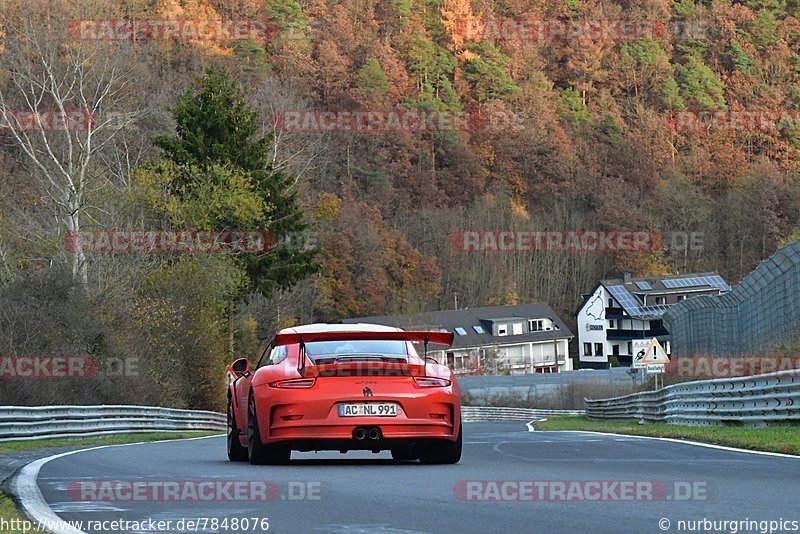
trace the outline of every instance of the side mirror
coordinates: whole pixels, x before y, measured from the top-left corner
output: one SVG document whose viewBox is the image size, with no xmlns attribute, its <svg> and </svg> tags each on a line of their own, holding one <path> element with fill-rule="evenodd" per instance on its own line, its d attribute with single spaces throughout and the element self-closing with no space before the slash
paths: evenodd
<svg viewBox="0 0 800 534">
<path fill-rule="evenodd" d="M 246 375 L 250 373 L 250 364 L 248 358 L 239 358 L 233 362 L 230 366 L 231 371 L 238 377 Z"/>
</svg>

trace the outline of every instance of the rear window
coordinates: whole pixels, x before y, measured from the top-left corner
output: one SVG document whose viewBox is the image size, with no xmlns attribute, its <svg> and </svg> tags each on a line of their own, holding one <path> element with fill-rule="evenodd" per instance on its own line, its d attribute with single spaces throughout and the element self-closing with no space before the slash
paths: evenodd
<svg viewBox="0 0 800 534">
<path fill-rule="evenodd" d="M 376 340 L 347 340 L 345 341 L 336 341 L 310 342 L 306 344 L 306 354 L 312 358 L 326 356 L 365 355 L 398 356 L 408 356 L 407 343 L 401 340 L 390 340 L 386 341 Z"/>
</svg>

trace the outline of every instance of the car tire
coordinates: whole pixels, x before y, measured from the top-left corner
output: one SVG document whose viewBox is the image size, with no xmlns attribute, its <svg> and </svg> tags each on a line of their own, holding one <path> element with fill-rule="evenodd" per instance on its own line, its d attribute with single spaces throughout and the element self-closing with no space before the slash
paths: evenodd
<svg viewBox="0 0 800 534">
<path fill-rule="evenodd" d="M 420 450 L 419 458 L 421 463 L 426 464 L 455 464 L 460 461 L 462 453 L 462 429 L 460 424 L 458 432 L 458 436 L 455 441 L 441 440 L 430 443 Z"/>
<path fill-rule="evenodd" d="M 289 463 L 291 450 L 281 445 L 270 445 L 262 443 L 258 425 L 254 396 L 251 390 L 248 402 L 248 459 L 251 464 L 256 465 L 277 465 Z"/>
<path fill-rule="evenodd" d="M 248 461 L 248 452 L 246 448 L 241 445 L 239 438 L 240 433 L 237 427 L 233 411 L 233 407 L 230 399 L 228 400 L 227 421 L 227 454 L 230 461 L 237 462 Z"/>
</svg>

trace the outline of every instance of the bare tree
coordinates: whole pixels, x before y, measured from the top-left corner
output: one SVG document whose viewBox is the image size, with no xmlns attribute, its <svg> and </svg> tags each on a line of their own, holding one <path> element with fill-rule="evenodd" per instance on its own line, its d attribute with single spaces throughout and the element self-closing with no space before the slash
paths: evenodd
<svg viewBox="0 0 800 534">
<path fill-rule="evenodd" d="M 5 41 L 2 55 L 7 74 L 5 83 L 0 83 L 0 118 L 28 162 L 47 196 L 54 206 L 60 222 L 68 233 L 79 232 L 87 207 L 87 199 L 96 186 L 99 173 L 96 163 L 98 156 L 121 129 L 135 118 L 131 115 L 111 114 L 126 100 L 127 82 L 124 44 L 72 40 L 64 20 L 51 12 L 38 12 L 31 6 L 15 20 L 4 24 Z M 71 259 L 73 278 L 86 284 L 88 276 L 86 258 L 78 240 Z"/>
<path fill-rule="evenodd" d="M 267 77 L 263 80 L 253 79 L 249 85 L 251 100 L 255 107 L 260 110 L 261 125 L 264 132 L 272 132 L 272 165 L 277 170 L 290 170 L 295 178 L 294 186 L 319 172 L 320 167 L 325 165 L 327 161 L 320 161 L 329 149 L 330 139 L 329 135 L 316 132 L 309 133 L 284 131 L 281 126 L 282 114 L 288 111 L 296 111 L 308 108 L 308 102 L 298 97 L 273 77 Z"/>
<path fill-rule="evenodd" d="M 4 242 L 2 235 L 0 235 L 0 287 L 4 286 L 6 281 L 10 281 L 14 276 L 12 271 L 10 254 L 7 251 L 7 246 Z"/>
</svg>

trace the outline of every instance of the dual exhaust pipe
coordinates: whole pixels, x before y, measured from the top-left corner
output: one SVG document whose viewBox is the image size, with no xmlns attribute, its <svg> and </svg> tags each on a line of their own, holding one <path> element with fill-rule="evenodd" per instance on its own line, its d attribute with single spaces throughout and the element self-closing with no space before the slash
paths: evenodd
<svg viewBox="0 0 800 534">
<path fill-rule="evenodd" d="M 382 438 L 382 430 L 378 427 L 359 427 L 354 430 L 353 434 L 353 438 L 358 441 L 362 441 L 366 439 L 377 440 Z"/>
</svg>

